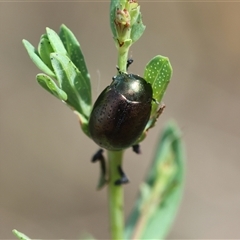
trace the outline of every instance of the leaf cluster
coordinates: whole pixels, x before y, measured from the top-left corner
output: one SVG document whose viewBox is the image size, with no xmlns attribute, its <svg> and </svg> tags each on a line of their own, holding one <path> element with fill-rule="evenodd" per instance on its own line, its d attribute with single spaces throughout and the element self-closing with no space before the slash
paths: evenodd
<svg viewBox="0 0 240 240">
<path fill-rule="evenodd" d="M 36 77 L 39 84 L 50 93 L 71 107 L 79 117 L 82 129 L 89 137 L 88 125 L 88 121 L 90 114 L 92 102 L 91 99 L 91 90 L 90 77 L 80 45 L 73 33 L 64 25 L 61 25 L 59 35 L 53 30 L 49 28 L 46 28 L 46 33 L 41 36 L 37 50 L 32 44 L 26 40 L 22 41 L 30 57 L 35 64 L 43 73 L 38 74 Z"/>
</svg>

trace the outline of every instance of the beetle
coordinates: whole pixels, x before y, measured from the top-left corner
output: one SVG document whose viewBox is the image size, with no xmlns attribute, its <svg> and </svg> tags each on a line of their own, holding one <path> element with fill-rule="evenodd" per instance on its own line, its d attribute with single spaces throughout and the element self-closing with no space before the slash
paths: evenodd
<svg viewBox="0 0 240 240">
<path fill-rule="evenodd" d="M 107 87 L 103 91 L 99 96 L 94 105 L 90 116 L 89 127 L 90 134 L 92 138 L 100 147 L 113 151 L 118 151 L 130 147 L 135 143 L 142 133 L 150 117 L 152 100 L 152 89 L 151 84 L 141 77 L 137 75 L 124 73 L 121 73 L 114 77 L 112 83 Z"/>
<path fill-rule="evenodd" d="M 119 74 L 112 78 L 112 83 L 104 89 L 97 99 L 92 110 L 89 121 L 89 131 L 91 136 L 95 143 L 99 145 L 102 148 L 113 151 L 118 151 L 133 146 L 134 151 L 138 153 L 140 151 L 136 142 L 141 135 L 150 117 L 153 97 L 153 92 L 151 84 L 147 82 L 144 78 L 134 74 L 130 74 L 122 72 L 120 72 L 118 68 Z M 102 150 L 99 150 L 94 156 L 92 160 L 94 163 L 97 159 L 99 160 L 103 159 Z M 124 179 L 124 183 L 128 181 L 120 166 L 119 171 L 122 179 Z M 127 63 L 127 68 L 134 61 L 130 59 Z"/>
</svg>

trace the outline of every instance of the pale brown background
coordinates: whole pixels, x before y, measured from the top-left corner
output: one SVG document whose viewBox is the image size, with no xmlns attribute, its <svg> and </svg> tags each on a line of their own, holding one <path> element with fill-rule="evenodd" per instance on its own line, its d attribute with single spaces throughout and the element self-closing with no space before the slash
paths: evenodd
<svg viewBox="0 0 240 240">
<path fill-rule="evenodd" d="M 40 72 L 30 60 L 21 42 L 24 37 L 36 46 L 41 35 L 47 26 L 58 31 L 60 24 L 65 23 L 75 34 L 81 43 L 91 75 L 94 100 L 116 72 L 116 51 L 111 36 L 108 13 L 109 3 L 99 1 L 89 3 L 79 2 L 46 3 L 42 2 L 0 2 L 0 88 L 1 94 L 0 111 L 0 239 L 13 238 L 11 231 L 14 227 L 34 238 L 77 238 L 86 231 L 101 239 L 108 238 L 106 189 L 97 193 L 95 188 L 98 177 L 98 166 L 90 163 L 91 156 L 98 147 L 81 132 L 75 115 L 59 101 L 42 89 L 35 81 L 35 75 Z M 142 145 L 142 156 L 137 156 L 130 150 L 126 151 L 124 167 L 132 182 L 125 187 L 126 215 L 130 212 L 140 182 L 152 157 L 157 139 L 164 124 L 170 119 L 175 119 L 180 125 L 187 150 L 187 173 L 185 193 L 179 213 L 169 237 L 185 239 L 204 238 L 240 238 L 240 120 L 240 3 L 171 3 L 144 1 L 142 5 L 143 20 L 147 27 L 144 35 L 131 49 L 131 54 L 135 61 L 129 71 L 142 75 L 145 64 L 155 55 L 162 54 L 170 58 L 174 71 L 172 80 L 164 99 L 167 108 L 157 125 Z"/>
</svg>

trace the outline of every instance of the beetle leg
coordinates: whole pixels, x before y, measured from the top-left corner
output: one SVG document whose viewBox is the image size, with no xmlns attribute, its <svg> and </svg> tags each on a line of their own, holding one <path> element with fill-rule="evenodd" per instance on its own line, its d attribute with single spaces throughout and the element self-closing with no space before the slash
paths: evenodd
<svg viewBox="0 0 240 240">
<path fill-rule="evenodd" d="M 100 167 L 103 175 L 106 176 L 106 166 L 105 159 L 103 155 L 103 149 L 99 149 L 93 156 L 91 162 L 95 163 L 95 162 L 99 161 L 100 163 Z"/>
<path fill-rule="evenodd" d="M 94 162 L 100 161 L 104 161 L 105 160 L 103 154 L 103 149 L 99 149 L 93 156 L 91 160 L 91 162 L 96 163 Z"/>
<path fill-rule="evenodd" d="M 115 185 L 120 185 L 125 184 L 129 182 L 129 180 L 123 171 L 121 166 L 119 164 L 118 169 L 118 171 L 120 175 L 121 178 L 115 181 Z"/>
<path fill-rule="evenodd" d="M 100 172 L 101 170 L 100 180 L 98 185 L 98 189 L 102 188 L 106 183 L 107 182 L 106 177 L 106 164 L 105 159 L 103 155 L 103 149 L 101 149 L 97 151 L 93 156 L 91 160 L 91 162 L 95 163 L 95 162 L 99 161 L 100 165 Z"/>
<path fill-rule="evenodd" d="M 137 154 L 140 154 L 141 153 L 140 146 L 139 144 L 136 144 L 132 146 L 132 150 Z"/>
</svg>

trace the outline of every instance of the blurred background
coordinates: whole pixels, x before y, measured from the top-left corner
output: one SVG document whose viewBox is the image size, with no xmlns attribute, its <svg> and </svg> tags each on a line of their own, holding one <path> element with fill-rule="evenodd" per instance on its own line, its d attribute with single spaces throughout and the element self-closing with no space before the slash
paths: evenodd
<svg viewBox="0 0 240 240">
<path fill-rule="evenodd" d="M 111 78 L 116 72 L 116 52 L 109 25 L 109 2 L 23 2 L 0 2 L 0 89 L 1 93 L 0 110 L 0 239 L 14 238 L 11 232 L 14 227 L 33 238 L 54 239 L 60 238 L 73 239 L 79 238 L 82 233 L 89 232 L 99 239 L 109 238 L 108 231 L 107 190 L 96 191 L 99 170 L 98 166 L 90 163 L 91 156 L 99 148 L 82 133 L 75 115 L 63 104 L 44 90 L 36 83 L 35 76 L 39 71 L 30 60 L 22 44 L 23 37 L 37 47 L 40 36 L 45 32 L 45 27 L 49 27 L 57 31 L 62 23 L 66 24 L 80 41 L 91 76 L 93 99 L 111 82 Z M 240 138 L 240 80 L 240 3 L 206 3 L 154 2 L 140 1 L 144 24 L 148 27 L 143 36 L 131 49 L 130 54 L 135 60 L 129 71 L 142 76 L 145 64 L 154 56 L 160 54 L 169 57 L 174 71 L 172 79 L 164 98 L 167 107 L 157 124 L 142 144 L 142 155 L 137 157 L 130 149 L 125 152 L 124 168 L 132 182 L 125 187 L 126 217 L 130 211 L 140 183 L 154 154 L 155 146 L 164 125 L 169 119 L 175 119 L 182 130 L 186 148 L 187 162 L 187 171 L 185 192 L 177 218 L 169 235 L 169 239 L 220 239 L 240 238 Z"/>
</svg>

